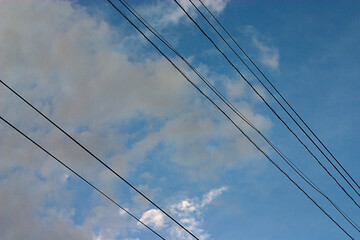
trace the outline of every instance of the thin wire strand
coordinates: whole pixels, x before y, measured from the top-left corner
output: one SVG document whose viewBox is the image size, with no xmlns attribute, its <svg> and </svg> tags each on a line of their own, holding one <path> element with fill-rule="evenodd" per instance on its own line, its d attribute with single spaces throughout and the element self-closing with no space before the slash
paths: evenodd
<svg viewBox="0 0 360 240">
<path fill-rule="evenodd" d="M 324 148 L 331 156 L 346 174 L 359 189 L 360 189 L 359 185 L 343 166 L 319 138 L 303 119 L 297 112 L 290 104 L 280 92 L 266 76 L 259 68 L 246 52 L 241 47 L 238 43 L 216 17 L 207 7 L 203 2 L 204 1 L 200 0 L 199 1 L 206 10 L 219 25 L 231 39 L 246 57 L 260 73 L 266 80 L 275 91 L 291 110 L 291 111 L 295 113 L 295 114 L 311 133 Z M 249 67 L 246 65 L 249 70 L 251 71 Z M 256 76 L 255 73 L 254 76 Z"/>
<path fill-rule="evenodd" d="M 62 128 L 58 125 L 29 102 L 14 90 L 11 88 L 1 80 L 0 81 L 0 82 L 26 103 L 43 117 L 47 120 L 59 130 L 89 154 L 109 170 L 129 186 L 149 202 L 163 213 L 179 226 L 185 230 L 186 231 L 192 234 L 190 231 L 176 220 L 169 214 L 139 190 L 119 174 L 103 161 L 92 152 L 73 137 Z"/>
<path fill-rule="evenodd" d="M 274 166 L 278 168 L 287 178 L 289 178 L 292 183 L 296 185 L 296 187 L 300 189 L 319 209 L 324 212 L 327 217 L 333 222 L 345 233 L 352 239 L 353 239 L 334 219 L 322 208 L 301 188 L 298 184 L 291 179 L 289 175 L 288 175 L 274 162 L 270 159 L 268 155 L 264 152 L 247 136 L 231 119 L 228 115 L 224 112 L 210 99 L 199 89 L 195 86 L 214 106 L 226 116 L 231 123 L 238 127 L 239 130 L 243 133 L 245 137 L 247 137 L 250 142 L 261 152 L 272 162 Z M 170 60 L 170 61 L 183 76 L 186 77 L 181 71 L 181 70 L 176 67 Z M 158 51 L 163 54 L 156 46 L 153 47 L 156 47 Z M 116 8 L 112 3 L 111 1 L 107 1 L 109 2 Z M 122 15 L 128 20 L 129 21 L 126 16 Z M 169 60 L 166 56 L 163 57 L 165 57 Z M 149 41 L 148 37 L 147 40 Z M 190 80 L 188 79 L 187 79 L 188 81 Z"/>
<path fill-rule="evenodd" d="M 78 177 L 83 181 L 89 185 L 98 192 L 114 204 L 133 218 L 138 222 L 144 226 L 159 237 L 160 238 L 164 240 L 166 239 L 163 237 L 158 233 L 146 224 L 139 219 L 129 211 L 123 207 L 118 203 L 102 191 L 87 180 L 74 170 L 52 154 L 38 143 L 28 136 L 23 132 L 1 116 L 0 115 L 0 119 L 4 122 L 9 126 L 15 130 L 24 137 L 35 145 L 42 150 L 51 157 Z"/>
<path fill-rule="evenodd" d="M 149 30 L 153 34 L 179 57 L 198 75 L 201 79 L 221 100 L 239 117 L 259 134 L 275 151 L 301 178 L 315 190 L 330 202 L 339 213 L 359 232 L 360 232 L 359 226 L 334 203 L 322 190 L 313 183 L 311 179 L 304 174 L 293 162 L 272 143 L 253 123 L 249 120 L 219 91 L 194 67 L 174 48 L 171 44 L 167 42 L 165 38 L 160 34 L 125 0 L 119 0 L 119 2 Z"/>
<path fill-rule="evenodd" d="M 147 37 L 139 28 L 139 27 L 134 24 L 120 9 L 113 4 L 111 0 L 107 0 L 115 10 L 121 14 L 144 38 L 164 57 L 165 57 L 176 70 L 194 87 L 208 100 L 209 100 L 214 107 L 218 110 L 238 129 L 252 145 L 264 155 L 278 170 L 282 173 L 309 199 L 337 226 L 351 239 L 354 239 L 344 228 L 339 225 L 339 223 L 334 220 L 315 200 L 308 195 L 304 189 L 303 189 L 284 171 L 271 159 L 269 155 L 262 150 L 239 126 L 234 122 L 228 114 L 227 114 L 207 95 L 193 82 L 189 78 L 164 52 Z"/>
<path fill-rule="evenodd" d="M 228 42 L 222 35 L 213 25 L 208 19 L 201 11 L 193 2 L 192 0 L 189 0 L 190 2 L 193 6 L 206 21 L 211 27 L 220 37 L 232 51 L 241 61 L 252 74 L 258 81 L 281 107 L 292 120 L 315 146 L 326 159 L 335 169 L 347 183 L 360 198 L 360 194 L 348 180 L 343 174 L 334 164 L 315 142 L 312 137 L 308 135 L 308 134 L 293 116 L 283 105 L 261 80 L 252 70 L 233 48 Z M 271 83 L 270 82 L 271 85 L 279 95 L 287 104 L 290 108 L 291 107 L 283 97 Z M 345 172 L 352 180 L 358 186 L 356 182 L 353 179 L 341 165 L 342 164 L 338 163 L 342 168 Z M 203 6 L 205 6 L 206 10 L 213 16 L 213 15 L 207 7 L 203 4 L 201 0 L 199 0 Z M 234 39 L 228 34 L 232 40 L 236 43 Z M 227 32 L 226 29 L 225 32 Z M 337 159 L 336 162 L 338 162 Z"/>
<path fill-rule="evenodd" d="M 214 46 L 224 57 L 228 62 L 244 80 L 261 99 L 266 105 L 276 116 L 284 125 L 296 138 L 298 140 L 317 162 L 326 172 L 335 182 L 342 190 L 352 201 L 359 209 L 360 207 L 360 206 L 355 200 L 341 184 L 329 171 L 319 160 L 307 146 L 288 125 L 276 112 L 269 104 L 264 98 L 255 88 L 245 77 L 232 62 L 224 53 L 215 43 L 205 32 L 199 25 L 189 14 L 177 0 L 173 0 L 183 11 L 188 17 L 198 28 L 203 34 Z"/>
</svg>

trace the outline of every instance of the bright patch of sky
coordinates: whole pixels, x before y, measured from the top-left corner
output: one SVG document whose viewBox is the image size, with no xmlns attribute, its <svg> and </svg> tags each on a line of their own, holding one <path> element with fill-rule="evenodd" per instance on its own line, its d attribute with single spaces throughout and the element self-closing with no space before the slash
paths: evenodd
<svg viewBox="0 0 360 240">
<path fill-rule="evenodd" d="M 346 239 L 345 235 L 282 175 L 203 97 L 139 34 L 105 1 L 32 0 L 22 1 L 0 0 L 0 79 L 7 83 L 173 216 L 203 240 L 224 239 Z M 358 66 L 360 59 L 360 3 L 356 1 L 261 1 L 203 0 L 208 6 L 279 89 L 310 124 L 348 170 L 357 178 L 360 174 L 358 141 L 360 116 L 360 72 Z M 5 124 L 0 123 L 0 239 L 5 240 L 16 239 L 43 240 L 88 239 L 105 240 L 156 239 L 153 234 L 90 188 L 84 183 Z M 360 213 L 286 130 L 173 1 L 137 1 L 128 2 L 213 84 L 227 96 L 245 116 L 249 119 L 339 204 L 348 215 L 357 220 Z M 0 114 L 112 197 L 128 210 L 168 239 L 191 239 L 187 234 L 78 147 L 1 85 L 0 90 Z M 264 98 L 275 104 L 245 68 L 208 27 L 204 27 L 215 41 L 236 64 Z M 239 125 L 282 167 L 298 180 L 294 174 L 248 126 L 239 120 Z M 355 237 L 360 237 L 326 202 L 302 183 L 300 184 Z M 210 93 L 190 69 L 172 53 L 165 51 L 206 93 Z M 187 0 L 180 0 L 180 4 L 203 26 L 206 24 Z M 145 31 L 155 43 L 160 43 L 149 31 Z M 113 2 L 122 9 L 118 1 Z"/>
</svg>

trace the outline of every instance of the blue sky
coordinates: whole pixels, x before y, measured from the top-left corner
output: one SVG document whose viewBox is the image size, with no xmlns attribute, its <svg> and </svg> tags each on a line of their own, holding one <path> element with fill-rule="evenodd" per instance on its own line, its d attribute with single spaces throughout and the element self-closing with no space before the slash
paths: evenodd
<svg viewBox="0 0 360 240">
<path fill-rule="evenodd" d="M 339 229 L 254 148 L 250 143 L 105 1 L 76 1 L 34 0 L 20 1 L 0 0 L 0 79 L 7 83 L 147 195 L 190 229 L 201 239 L 242 239 L 246 240 L 283 239 L 346 239 L 346 235 Z M 359 78 L 360 3 L 355 1 L 261 1 L 207 0 L 208 5 L 248 53 L 293 106 L 318 134 L 347 170 L 357 179 L 360 173 L 358 138 L 360 117 Z M 141 226 L 49 157 L 4 124 L 0 124 L 0 215 L 0 239 L 76 239 L 117 240 L 153 239 L 157 237 Z M 238 107 L 240 111 L 260 129 L 351 217 L 358 223 L 359 210 L 333 182 L 221 56 L 172 1 L 128 1 L 145 18 L 185 57 Z M 191 239 L 138 195 L 2 86 L 0 90 L 0 114 L 37 141 L 168 239 Z M 243 123 L 239 122 L 249 135 L 356 239 L 360 236 L 327 202 L 302 182 L 262 140 Z M 211 34 L 215 41 L 230 57 L 276 110 L 281 111 L 244 67 L 215 35 Z M 166 51 L 188 76 L 209 92 L 196 76 L 173 54 Z M 196 13 L 187 0 L 182 2 L 194 17 Z M 202 19 L 197 15 L 196 20 L 204 26 Z M 321 161 L 326 161 L 312 148 Z"/>
</svg>

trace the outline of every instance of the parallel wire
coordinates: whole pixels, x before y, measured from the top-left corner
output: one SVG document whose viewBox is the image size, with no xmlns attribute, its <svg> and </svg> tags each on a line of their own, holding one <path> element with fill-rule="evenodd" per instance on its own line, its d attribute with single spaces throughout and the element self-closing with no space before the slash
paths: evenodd
<svg viewBox="0 0 360 240">
<path fill-rule="evenodd" d="M 329 171 L 319 160 L 314 154 L 306 145 L 297 135 L 288 125 L 269 104 L 264 98 L 255 88 L 245 77 L 225 54 L 199 25 L 189 14 L 177 0 L 173 0 L 183 11 L 188 17 L 198 28 L 203 34 L 214 46 L 221 54 L 243 79 L 252 89 L 261 99 L 266 105 L 276 116 L 284 125 L 295 137 L 301 144 L 311 155 L 317 162 L 326 172 L 335 182 L 342 190 L 352 201 L 359 209 L 360 207 L 360 206 L 355 200 L 341 184 Z"/>
<path fill-rule="evenodd" d="M 339 213 L 360 233 L 360 227 L 346 214 L 314 183 L 283 153 L 279 149 L 249 120 L 217 89 L 194 67 L 190 63 L 159 33 L 125 0 L 119 0 L 120 3 L 139 21 L 153 34 L 163 43 L 170 49 L 190 67 L 201 79 L 231 110 L 261 136 L 276 152 L 301 178 L 315 190 L 330 202 Z"/>
<path fill-rule="evenodd" d="M 92 152 L 73 137 L 58 125 L 29 102 L 14 90 L 11 88 L 1 80 L 0 81 L 0 82 L 26 103 L 43 117 L 59 130 L 79 146 L 99 162 L 119 178 L 150 203 L 158 209 L 175 223 L 179 226 L 197 239 L 189 230 L 176 220 L 169 214 L 149 198 L 129 182 L 119 174 L 103 161 Z"/>
<path fill-rule="evenodd" d="M 230 38 L 252 64 L 260 73 L 266 80 L 275 91 L 291 110 L 291 111 L 295 113 L 295 114 L 306 127 L 310 132 L 324 148 L 331 156 L 346 174 L 359 189 L 360 189 L 359 185 L 336 158 L 325 145 L 313 131 L 297 112 L 288 102 L 285 98 L 273 84 L 259 68 L 246 52 L 240 46 L 238 43 L 227 30 L 216 17 L 208 8 L 203 2 L 202 0 L 198 0 L 206 10 L 218 24 Z M 244 63 L 247 68 L 248 69 L 252 72 L 254 76 L 258 79 L 258 78 L 248 66 L 248 65 Z"/>
<path fill-rule="evenodd" d="M 141 29 L 132 22 L 111 0 L 107 0 L 115 10 L 121 14 L 144 38 L 164 57 L 165 57 L 176 70 L 194 87 L 208 100 L 209 100 L 214 107 L 218 110 L 237 128 L 254 147 L 264 155 L 272 164 L 292 182 L 299 190 L 303 192 L 307 198 L 311 200 L 326 216 L 346 234 L 350 239 L 354 239 L 344 228 L 340 226 L 338 222 L 333 219 L 318 203 L 306 193 L 306 191 L 302 188 L 284 171 L 273 161 L 267 153 L 266 153 L 241 129 L 223 109 L 222 109 L 206 94 L 193 82 L 189 78 L 168 56 L 141 31 Z"/>
<path fill-rule="evenodd" d="M 52 154 L 38 143 L 28 136 L 22 131 L 16 127 L 0 115 L 0 119 L 4 122 L 9 126 L 15 130 L 20 134 L 39 148 L 54 159 L 59 163 L 70 171 L 78 177 L 83 181 L 89 185 L 98 192 L 114 204 L 133 218 L 138 222 L 144 226 L 159 237 L 160 238 L 164 240 L 166 239 L 163 237 L 158 233 L 146 224 L 139 219 L 129 211 L 114 200 L 102 191 L 87 180 L 74 170 Z"/>
<path fill-rule="evenodd" d="M 171 60 L 144 35 L 121 11 L 109 0 L 106 0 L 119 12 L 153 45 L 164 57 L 168 59 L 173 66 L 203 95 L 221 112 L 223 113 L 232 124 L 236 126 L 241 133 L 279 170 L 299 189 L 333 222 L 348 236 L 352 239 L 354 238 L 348 233 L 321 207 L 293 180 L 274 162 L 271 159 L 264 151 L 259 148 L 254 141 L 250 139 L 226 113 L 191 81 Z M 167 214 L 154 203 L 150 200 L 144 195 L 140 192 L 128 182 L 111 169 L 103 162 L 99 159 L 73 138 L 52 121 L 44 115 L 27 101 L 11 89 L 2 81 L 0 80 L 2 84 L 6 86 L 11 90 L 23 100 L 60 130 L 69 137 L 91 155 L 99 161 L 111 171 L 146 199 L 149 201 L 166 215 L 176 222 L 172 217 Z M 71 171 L 89 184 L 106 197 L 110 200 L 107 196 L 90 183 L 88 182 L 79 175 L 70 169 L 60 161 L 35 142 L 22 133 L 12 125 L 0 116 L 1 119 L 11 126 L 29 140 L 46 152 L 51 156 L 61 163 Z M 135 217 L 130 214 L 133 217 L 161 238 L 164 239 L 150 228 Z M 180 225 L 181 227 L 189 233 L 195 238 L 199 239 L 186 229 Z M 127 210 L 119 206 L 121 208 L 126 212 L 129 213 Z"/>
<path fill-rule="evenodd" d="M 246 63 L 230 45 L 224 37 L 219 32 L 207 18 L 195 4 L 190 0 L 189 1 L 194 7 L 207 22 L 211 27 L 220 37 L 232 51 L 241 61 L 246 67 L 260 83 L 266 90 L 276 101 L 292 120 L 315 146 L 326 159 L 336 170 L 341 176 L 356 193 L 360 197 L 359 193 L 342 173 L 333 163 L 328 157 L 314 141 L 303 128 L 294 118 L 277 98 L 273 94 L 252 70 Z M 279 95 L 292 110 L 294 112 L 298 115 L 292 108 L 284 98 L 267 78 L 263 75 Z M 339 165 L 356 185 L 358 186 L 354 180 L 342 166 L 336 159 L 335 160 Z M 201 0 L 199 0 L 201 3 L 212 16 L 214 16 L 210 11 L 203 3 Z M 239 47 L 248 58 L 254 64 L 245 52 Z M 305 124 L 306 127 L 312 132 L 310 128 Z M 299 115 L 298 118 L 302 120 Z M 235 40 L 230 36 L 233 41 Z M 225 29 L 226 33 L 229 33 L 226 31 Z M 256 68 L 260 71 L 257 67 Z"/>
</svg>

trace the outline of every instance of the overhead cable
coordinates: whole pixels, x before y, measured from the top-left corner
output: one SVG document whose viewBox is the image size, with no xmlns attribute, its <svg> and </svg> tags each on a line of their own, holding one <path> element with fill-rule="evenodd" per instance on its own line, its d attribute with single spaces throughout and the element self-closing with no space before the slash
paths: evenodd
<svg viewBox="0 0 360 240">
<path fill-rule="evenodd" d="M 348 216 L 314 183 L 283 153 L 248 119 L 217 89 L 193 66 L 180 53 L 158 32 L 154 28 L 125 0 L 119 0 L 122 5 L 139 21 L 153 34 L 164 44 L 170 49 L 190 67 L 200 78 L 220 99 L 239 117 L 260 135 L 274 150 L 300 177 L 316 191 L 329 201 L 340 214 L 360 233 L 360 227 Z"/>
<path fill-rule="evenodd" d="M 203 34 L 213 45 L 236 71 L 243 79 L 252 89 L 261 99 L 266 105 L 276 116 L 283 124 L 295 137 L 301 144 L 311 155 L 316 161 L 326 172 L 335 182 L 342 190 L 352 201 L 359 209 L 360 205 L 355 200 L 341 184 L 331 173 L 320 161 L 314 154 L 306 145 L 297 135 L 288 125 L 269 104 L 259 92 L 247 79 L 226 55 L 216 44 L 191 16 L 189 14 L 177 0 L 173 0 L 183 11 L 188 17 L 197 27 Z"/>
<path fill-rule="evenodd" d="M 4 122 L 9 126 L 15 130 L 20 134 L 39 148 L 51 157 L 78 177 L 106 198 L 111 202 L 121 209 L 123 211 L 129 215 L 156 235 L 161 239 L 165 240 L 165 238 L 163 237 L 158 233 L 146 224 L 139 219 L 128 210 L 122 206 L 106 194 L 94 185 L 87 180 L 74 170 L 63 162 L 58 158 L 56 157 L 37 142 L 28 136 L 22 131 L 16 127 L 0 115 L 0 119 Z"/>
<path fill-rule="evenodd" d="M 193 235 L 189 230 L 176 220 L 169 214 L 143 193 L 139 190 L 133 185 L 124 178 L 98 157 L 86 147 L 68 133 L 62 128 L 53 121 L 34 106 L 14 90 L 11 88 L 1 80 L 0 81 L 0 82 L 26 103 L 54 126 L 84 150 L 114 174 L 120 179 L 124 182 L 136 192 L 144 198 L 150 203 L 163 213 L 168 217 L 175 223 L 186 231 Z"/>
<path fill-rule="evenodd" d="M 351 180 L 360 190 L 360 186 L 348 172 L 331 152 L 308 125 L 292 106 L 290 104 L 280 92 L 274 85 L 259 68 L 257 65 L 243 49 L 234 38 L 217 18 L 208 8 L 203 2 L 202 0 L 198 0 L 201 4 L 217 23 L 224 31 L 236 45 L 246 57 L 252 64 L 260 73 L 270 85 L 280 97 L 291 110 L 300 120 L 304 125 L 317 140 L 324 148 L 336 162 Z M 246 63 L 244 63 L 248 70 L 261 82 L 258 78 L 257 76 Z M 271 95 L 276 101 L 276 99 L 270 92 L 267 88 L 266 89 Z M 287 114 L 290 116 L 293 116 L 291 115 Z M 293 118 L 292 119 L 296 122 Z"/>
<path fill-rule="evenodd" d="M 326 216 L 346 234 L 350 239 L 354 239 L 344 228 L 340 226 L 338 222 L 333 219 L 318 203 L 306 193 L 304 189 L 299 186 L 289 175 L 285 172 L 271 159 L 269 155 L 262 150 L 228 115 L 207 95 L 193 82 L 189 78 L 164 52 L 155 44 L 140 30 L 138 26 L 137 26 L 110 0 L 107 0 L 114 9 L 118 12 L 138 31 L 157 51 L 168 60 L 173 67 L 194 87 L 208 100 L 211 102 L 214 107 L 218 110 L 238 129 L 252 145 L 264 155 L 272 164 L 292 182 L 299 190 L 303 192 L 307 198 L 311 200 Z"/>
<path fill-rule="evenodd" d="M 315 146 L 326 159 L 335 169 L 360 198 L 359 193 L 343 174 L 334 164 L 328 157 L 315 142 L 312 137 L 308 135 L 308 134 L 293 116 L 283 105 L 277 98 L 259 78 L 239 55 L 231 46 L 228 42 L 201 11 L 191 0 L 189 0 L 193 6 L 206 21 L 211 27 L 220 37 L 232 51 L 241 61 L 252 74 L 260 83 L 272 97 L 281 107 L 292 120 Z M 267 81 L 277 93 L 285 102 L 298 117 L 301 121 L 302 119 L 288 103 L 285 99 L 270 81 L 263 75 Z M 335 158 L 334 158 L 337 163 L 356 185 L 358 186 L 354 179 L 350 175 Z M 238 46 L 245 55 L 256 67 L 259 71 L 263 74 L 260 70 L 245 52 Z M 203 3 L 201 0 L 199 0 L 209 13 L 214 17 L 214 15 L 210 11 Z M 228 32 L 223 28 L 233 41 L 238 45 Z M 303 122 L 308 129 L 314 134 L 310 128 Z M 318 138 L 318 141 L 322 143 Z M 328 148 L 323 145 L 326 149 Z"/>
</svg>

